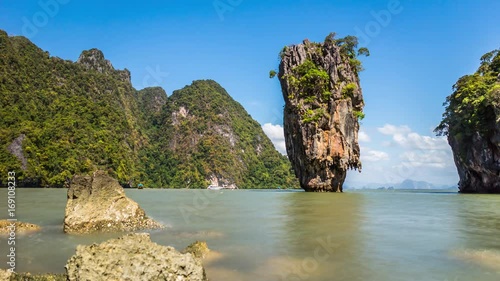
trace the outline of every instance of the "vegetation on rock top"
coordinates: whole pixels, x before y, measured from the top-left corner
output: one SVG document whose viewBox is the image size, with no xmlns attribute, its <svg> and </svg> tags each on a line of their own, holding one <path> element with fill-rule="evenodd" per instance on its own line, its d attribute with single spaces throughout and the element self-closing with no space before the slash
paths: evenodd
<svg viewBox="0 0 500 281">
<path fill-rule="evenodd" d="M 500 107 L 500 50 L 495 50 L 486 54 L 481 57 L 481 64 L 478 70 L 474 74 L 461 77 L 453 87 L 454 92 L 447 98 L 444 104 L 446 107 L 443 119 L 435 131 L 439 135 L 454 136 L 460 139 L 469 138 L 475 133 L 485 134 L 495 128 L 491 127 L 499 122 L 495 119 L 494 109 Z"/>
</svg>

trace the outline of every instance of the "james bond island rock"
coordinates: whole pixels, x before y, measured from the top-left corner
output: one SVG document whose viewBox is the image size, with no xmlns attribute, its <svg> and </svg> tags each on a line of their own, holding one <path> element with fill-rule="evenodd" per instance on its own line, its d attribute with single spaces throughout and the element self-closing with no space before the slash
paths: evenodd
<svg viewBox="0 0 500 281">
<path fill-rule="evenodd" d="M 66 268 L 68 276 L 68 280 L 72 281 L 83 280 L 103 280 L 104 275 L 106 280 L 151 280 L 184 281 L 200 281 L 207 280 L 205 272 L 200 260 L 190 253 L 182 254 L 171 247 L 158 245 L 150 240 L 149 234 L 145 233 L 129 234 L 120 238 L 109 240 L 100 244 L 95 244 L 88 246 L 78 246 L 76 254 L 69 259 Z"/>
<path fill-rule="evenodd" d="M 330 34 L 323 43 L 314 43 L 306 40 L 301 44 L 286 47 L 282 50 L 278 76 L 281 84 L 283 96 L 285 100 L 284 117 L 284 127 L 287 153 L 302 187 L 306 191 L 323 192 L 342 192 L 342 186 L 348 169 L 361 169 L 360 152 L 358 141 L 359 120 L 364 118 L 363 108 L 364 104 L 358 74 L 362 70 L 361 63 L 357 58 L 358 55 L 369 55 L 368 49 L 364 48 L 357 49 L 357 37 L 349 36 L 339 39 L 334 38 L 335 34 Z M 269 76 L 273 77 L 276 73 L 272 70 Z"/>
<path fill-rule="evenodd" d="M 461 193 L 500 193 L 500 50 L 496 50 L 484 55 L 481 59 L 481 65 L 475 74 L 461 77 L 453 87 L 454 92 L 448 97 L 445 103 L 446 107 L 442 122 L 436 129 L 437 134 L 448 136 L 448 141 L 452 149 L 460 180 L 458 185 Z"/>
<path fill-rule="evenodd" d="M 78 234 L 97 232 L 130 231 L 141 229 L 148 229 L 161 228 L 162 225 L 147 217 L 143 209 L 134 201 L 126 197 L 123 189 L 116 180 L 101 171 L 96 171 L 93 176 L 77 176 L 73 177 L 68 193 L 68 199 L 66 207 L 64 223 L 64 232 L 69 233 L 80 233 Z"/>
</svg>

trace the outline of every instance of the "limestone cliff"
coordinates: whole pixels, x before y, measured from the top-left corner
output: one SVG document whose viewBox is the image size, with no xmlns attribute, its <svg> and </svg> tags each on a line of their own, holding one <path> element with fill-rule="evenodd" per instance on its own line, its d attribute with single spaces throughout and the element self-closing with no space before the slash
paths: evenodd
<svg viewBox="0 0 500 281">
<path fill-rule="evenodd" d="M 357 38 L 350 36 L 339 39 L 334 39 L 334 34 L 330 34 L 323 43 L 313 43 L 306 40 L 301 44 L 285 47 L 281 53 L 281 60 L 278 76 L 281 84 L 283 96 L 285 100 L 284 117 L 284 126 L 287 154 L 303 189 L 307 191 L 326 192 L 342 192 L 342 186 L 348 169 L 361 169 L 360 152 L 358 141 L 359 120 L 365 116 L 362 111 L 364 104 L 358 74 L 361 69 L 361 63 L 356 57 L 360 54 L 368 55 L 368 49 L 360 48 L 356 54 Z"/>
<path fill-rule="evenodd" d="M 440 135 L 446 135 L 453 152 L 455 162 L 460 179 L 459 188 L 461 193 L 500 193 L 500 49 L 483 55 L 481 66 L 475 74 L 461 77 L 453 88 L 455 92 L 447 98 L 445 111 L 443 120 L 436 130 Z"/>
</svg>

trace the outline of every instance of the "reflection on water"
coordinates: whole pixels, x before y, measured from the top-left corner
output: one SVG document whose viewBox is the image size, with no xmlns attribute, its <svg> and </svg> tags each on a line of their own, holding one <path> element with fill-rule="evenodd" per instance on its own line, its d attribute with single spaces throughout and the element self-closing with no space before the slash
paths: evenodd
<svg viewBox="0 0 500 281">
<path fill-rule="evenodd" d="M 279 280 L 324 280 L 326 277 L 339 280 L 346 278 L 353 280 L 367 280 L 368 276 L 359 268 L 364 266 L 359 258 L 364 248 L 364 242 L 363 233 L 359 231 L 363 218 L 363 206 L 364 198 L 362 194 L 343 194 L 331 193 L 327 194 L 311 193 L 293 193 L 281 199 L 285 202 L 282 211 L 286 218 L 285 235 L 280 241 L 280 251 L 277 253 L 283 257 L 290 257 L 288 266 L 285 264 L 281 266 L 282 271 Z M 349 274 L 350 268 L 358 268 L 356 278 Z"/>
<path fill-rule="evenodd" d="M 151 232 L 152 241 L 182 249 L 195 240 L 205 240 L 213 251 L 205 263 L 210 280 L 309 280 L 313 281 L 350 280 L 500 280 L 500 268 L 493 265 L 500 263 L 500 210 L 494 207 L 500 203 L 500 196 L 459 195 L 451 193 L 393 192 L 356 192 L 341 194 L 316 194 L 300 192 L 246 191 L 130 190 L 126 193 L 141 205 L 150 216 L 170 227 Z M 45 272 L 64 272 L 64 266 L 78 244 L 89 244 L 120 236 L 120 233 L 80 236 L 63 234 L 62 229 L 66 197 L 65 190 L 18 190 L 18 219 L 43 226 L 41 232 L 18 237 L 18 271 Z M 7 243 L 4 236 L 0 241 L 0 267 L 6 268 Z M 0 199 L 0 218 L 6 218 L 6 202 Z"/>
</svg>

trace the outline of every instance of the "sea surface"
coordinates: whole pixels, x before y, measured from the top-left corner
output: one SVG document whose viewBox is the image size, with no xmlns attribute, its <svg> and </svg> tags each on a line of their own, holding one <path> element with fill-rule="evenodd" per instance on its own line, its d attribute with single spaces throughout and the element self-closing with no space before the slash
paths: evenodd
<svg viewBox="0 0 500 281">
<path fill-rule="evenodd" d="M 453 192 L 431 191 L 351 191 L 341 194 L 326 194 L 284 191 L 261 191 L 151 190 L 126 190 L 127 195 L 139 203 L 150 216 L 168 226 L 165 230 L 150 231 L 153 242 L 164 245 L 171 245 L 180 250 L 195 240 L 206 240 L 212 252 L 205 264 L 209 280 L 250 280 L 254 281 L 293 280 L 329 281 L 334 280 L 427 280 L 455 281 L 468 280 L 500 280 L 500 195 L 463 195 Z M 81 236 L 64 234 L 62 228 L 66 198 L 66 189 L 17 189 L 17 219 L 43 226 L 42 232 L 17 236 L 17 268 L 19 272 L 28 271 L 33 273 L 52 272 L 63 273 L 66 262 L 79 244 L 90 244 L 123 235 L 119 233 Z M 0 237 L 0 268 L 6 268 L 7 242 L 6 237 Z M 6 203 L 7 189 L 0 189 L 0 219 L 7 218 Z"/>
</svg>

